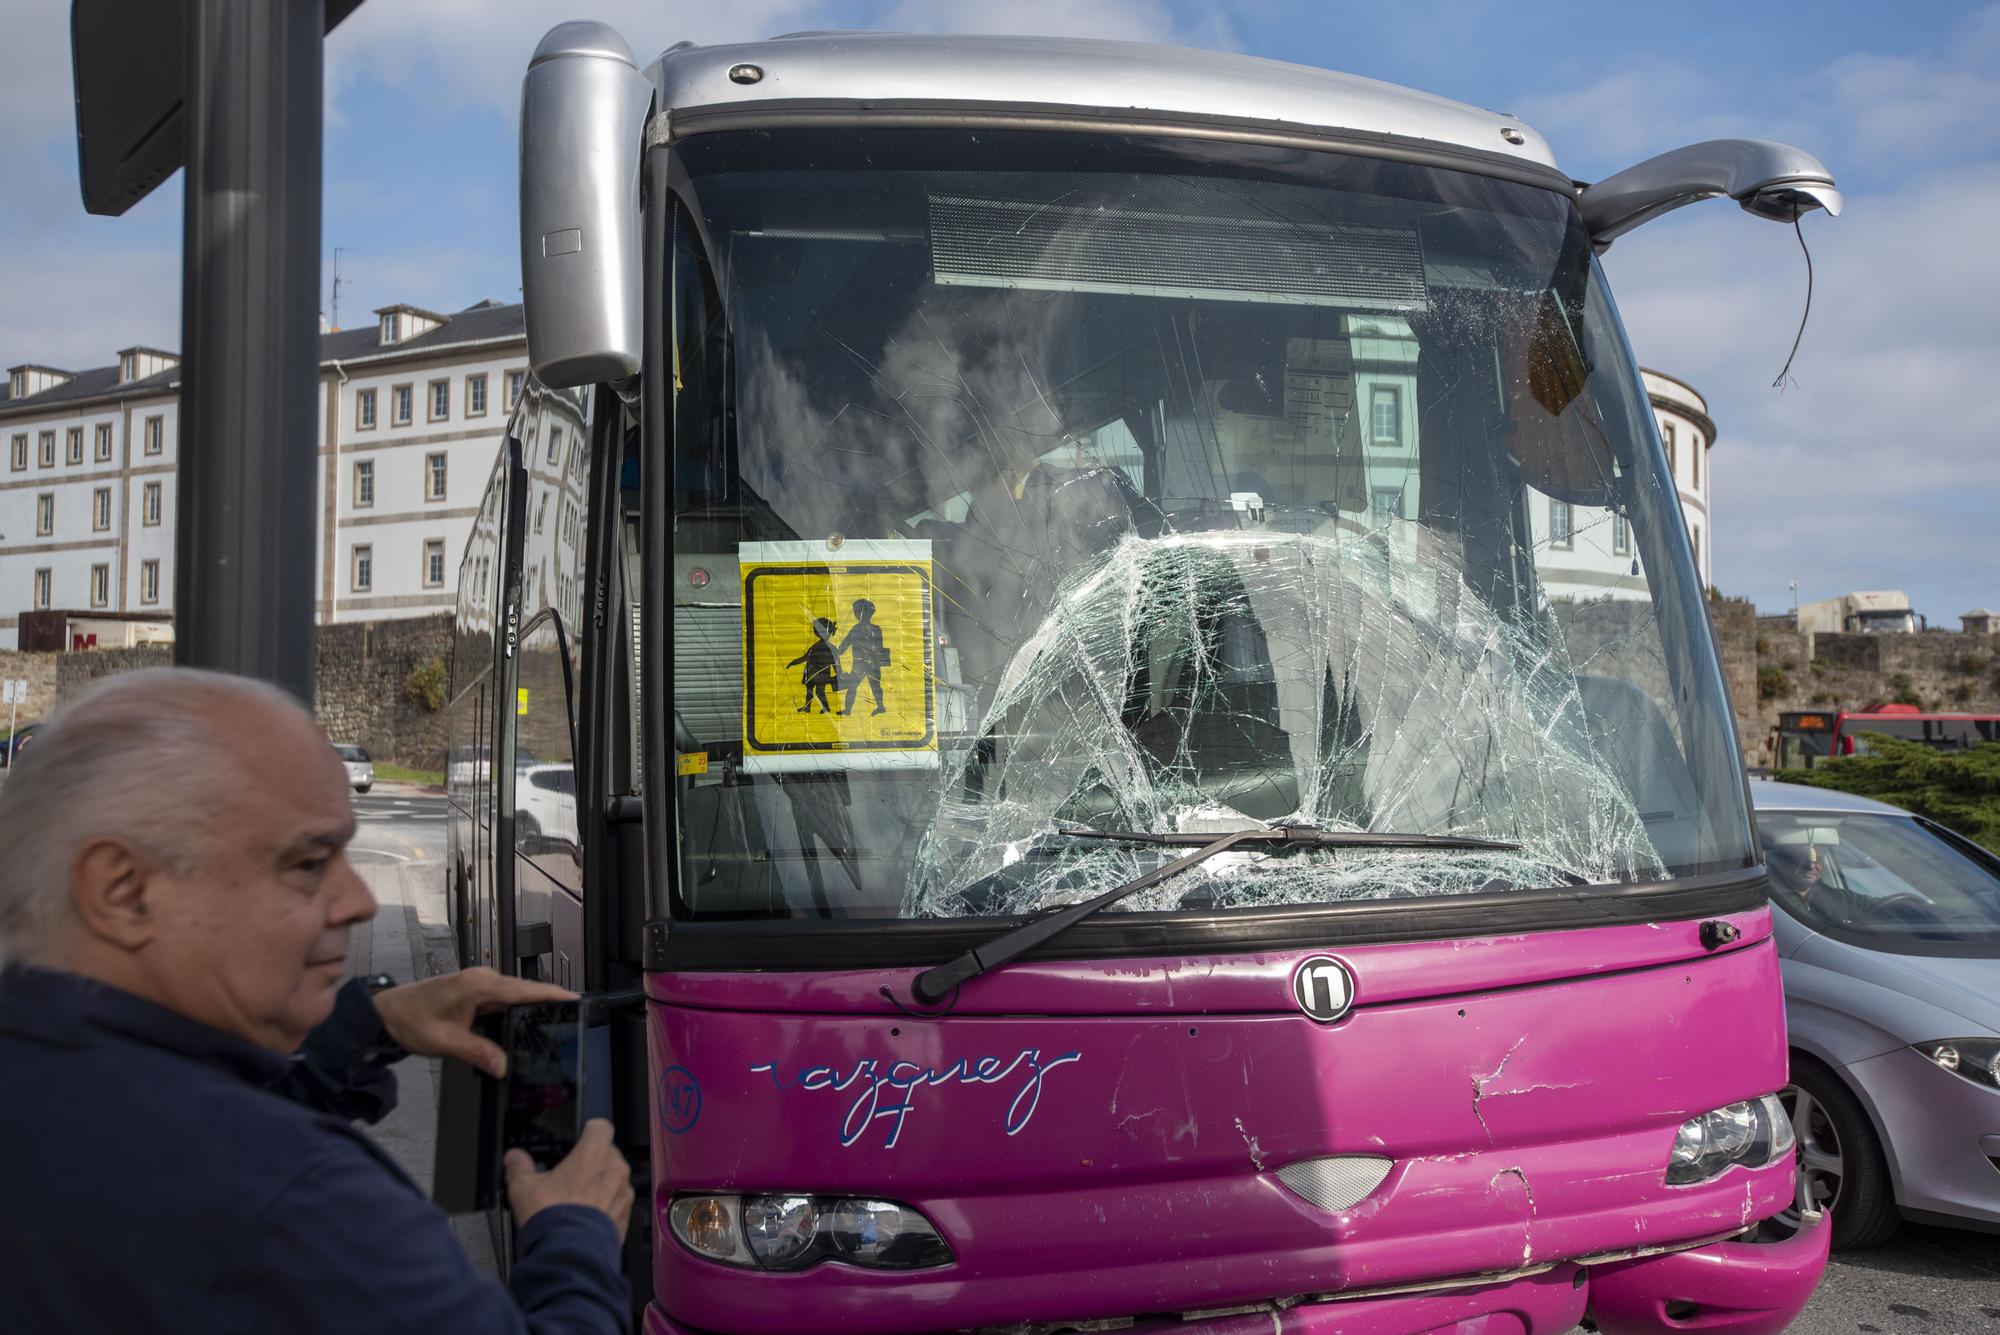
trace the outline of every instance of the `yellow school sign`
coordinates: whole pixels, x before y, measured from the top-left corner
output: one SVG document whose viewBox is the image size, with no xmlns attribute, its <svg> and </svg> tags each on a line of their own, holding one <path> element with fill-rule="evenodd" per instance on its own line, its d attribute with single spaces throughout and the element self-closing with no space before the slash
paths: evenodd
<svg viewBox="0 0 2000 1335">
<path fill-rule="evenodd" d="M 740 544 L 739 552 L 743 614 L 744 768 L 749 773 L 937 766 L 931 545 L 928 541 L 850 540 L 835 544 L 799 541 Z"/>
</svg>

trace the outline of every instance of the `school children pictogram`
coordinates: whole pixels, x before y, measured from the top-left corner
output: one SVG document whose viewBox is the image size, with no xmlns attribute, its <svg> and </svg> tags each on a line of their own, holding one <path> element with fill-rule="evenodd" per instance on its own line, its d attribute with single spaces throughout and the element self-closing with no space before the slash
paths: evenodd
<svg viewBox="0 0 2000 1335">
<path fill-rule="evenodd" d="M 823 543 L 800 541 L 740 544 L 739 559 L 743 594 L 744 768 L 749 773 L 937 766 L 931 555 L 928 541 L 849 540 L 832 549 Z"/>
</svg>

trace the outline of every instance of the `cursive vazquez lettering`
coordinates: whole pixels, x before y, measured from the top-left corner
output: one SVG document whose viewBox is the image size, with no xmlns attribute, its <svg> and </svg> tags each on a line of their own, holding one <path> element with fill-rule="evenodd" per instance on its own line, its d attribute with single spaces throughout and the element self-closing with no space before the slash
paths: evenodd
<svg viewBox="0 0 2000 1335">
<path fill-rule="evenodd" d="M 750 1066 L 753 1073 L 768 1073 L 775 1089 L 857 1091 L 841 1125 L 840 1144 L 852 1147 L 876 1120 L 888 1121 L 883 1148 L 895 1148 L 918 1091 L 952 1085 L 993 1085 L 1019 1080 L 1019 1086 L 1004 1118 L 1005 1135 L 1014 1136 L 1027 1127 L 1038 1106 L 1045 1075 L 1054 1068 L 1081 1060 L 1080 1051 L 1044 1059 L 1039 1049 L 1025 1049 L 1010 1059 L 998 1057 L 962 1058 L 942 1068 L 904 1060 L 885 1063 L 875 1058 L 860 1059 L 850 1071 L 822 1064 L 806 1067 L 788 1082 L 772 1061 Z"/>
</svg>

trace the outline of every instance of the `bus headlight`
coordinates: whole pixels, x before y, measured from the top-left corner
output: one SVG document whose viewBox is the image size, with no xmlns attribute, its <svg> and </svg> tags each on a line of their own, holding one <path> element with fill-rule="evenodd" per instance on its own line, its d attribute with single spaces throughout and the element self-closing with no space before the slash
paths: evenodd
<svg viewBox="0 0 2000 1335">
<path fill-rule="evenodd" d="M 731 1195 L 684 1196 L 673 1200 L 668 1212 L 672 1233 L 689 1249 L 706 1258 L 738 1266 L 778 1271 L 802 1270 L 825 1260 L 876 1269 L 913 1269 L 943 1265 L 955 1260 L 952 1251 L 928 1220 L 908 1205 L 872 1198 L 816 1197 L 795 1192 L 740 1197 Z"/>
<path fill-rule="evenodd" d="M 1665 1179 L 1667 1185 L 1687 1185 L 1708 1181 L 1733 1166 L 1764 1167 L 1791 1152 L 1795 1142 L 1793 1128 L 1775 1093 L 1756 1100 L 1729 1105 L 1684 1122 L 1677 1131 Z"/>
<path fill-rule="evenodd" d="M 1961 1038 L 1934 1041 L 1915 1045 L 1917 1050 L 1941 1068 L 1989 1088 L 2000 1088 L 2000 1041 L 1992 1038 Z"/>
</svg>

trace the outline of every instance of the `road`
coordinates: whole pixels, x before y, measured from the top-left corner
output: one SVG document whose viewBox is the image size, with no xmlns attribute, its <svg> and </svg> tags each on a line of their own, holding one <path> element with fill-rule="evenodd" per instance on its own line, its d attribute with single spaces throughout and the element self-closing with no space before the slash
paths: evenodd
<svg viewBox="0 0 2000 1335">
<path fill-rule="evenodd" d="M 2000 1335 L 2000 1237 L 1962 1230 L 1907 1225 L 1886 1245 L 1860 1252 L 1836 1254 L 1821 1285 L 1805 1312 L 1789 1329 L 1799 1335 L 1905 1335 L 1986 1332 Z"/>
<path fill-rule="evenodd" d="M 1908 1226 L 1885 1247 L 1836 1256 L 1810 1306 L 1790 1330 L 1797 1335 L 1954 1335 L 1964 1331 L 2000 1335 L 2000 1237 L 1949 1229 Z M 418 791 L 381 788 L 354 799 L 360 826 L 349 856 L 374 888 L 380 905 L 376 920 L 357 937 L 356 973 L 387 972 L 402 980 L 450 969 L 450 939 L 444 913 L 444 799 Z M 375 1129 L 378 1138 L 419 1182 L 428 1187 L 434 1150 L 435 1075 L 429 1064 L 411 1060 L 398 1067 L 404 1094 L 399 1109 Z M 459 1230 L 476 1262 L 490 1268 L 492 1255 L 476 1224 L 461 1219 Z"/>
</svg>

